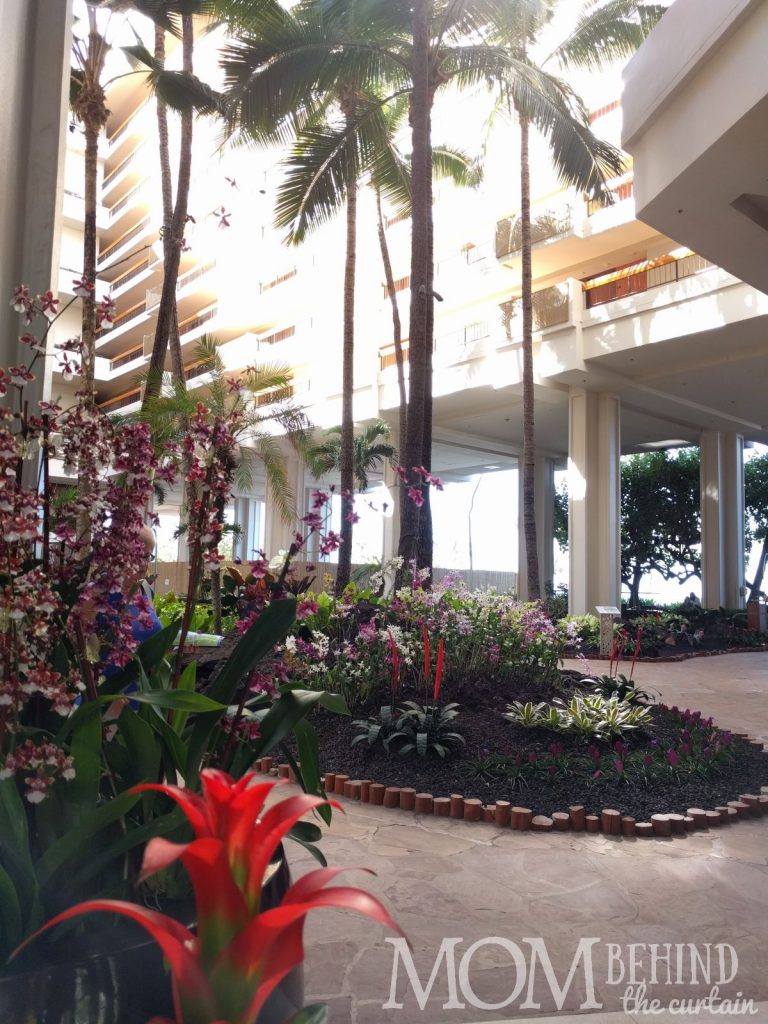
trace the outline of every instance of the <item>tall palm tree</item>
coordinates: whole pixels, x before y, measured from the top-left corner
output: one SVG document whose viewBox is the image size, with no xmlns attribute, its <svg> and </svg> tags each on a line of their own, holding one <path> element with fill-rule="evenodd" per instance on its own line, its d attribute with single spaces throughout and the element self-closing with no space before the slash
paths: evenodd
<svg viewBox="0 0 768 1024">
<path fill-rule="evenodd" d="M 546 141 L 562 184 L 588 193 L 591 197 L 611 202 L 608 181 L 622 172 L 626 162 L 620 151 L 593 136 L 590 127 L 588 110 L 567 82 L 548 71 L 550 65 L 602 68 L 632 54 L 667 8 L 661 4 L 630 0 L 587 0 L 580 12 L 574 29 L 549 56 L 537 62 L 535 56 L 543 31 L 562 4 L 557 0 L 520 0 L 511 6 L 501 4 L 495 13 L 492 38 L 508 47 L 511 60 L 517 64 L 516 72 L 501 82 L 501 100 L 504 107 L 516 119 L 519 131 L 519 144 L 523 390 L 522 513 L 526 555 L 526 575 L 529 600 L 542 597 L 538 557 L 535 500 L 535 429 L 533 351 L 533 278 L 532 267 L 530 133 L 533 127 Z"/>
<path fill-rule="evenodd" d="M 354 476 L 357 489 L 361 494 L 368 489 L 370 472 L 378 470 L 388 460 L 395 458 L 397 449 L 390 443 L 391 428 L 384 420 L 374 420 L 355 435 L 353 444 Z M 308 448 L 307 459 L 311 471 L 315 477 L 338 471 L 340 467 L 342 442 L 341 427 L 335 427 L 327 430 L 323 441 Z"/>
</svg>

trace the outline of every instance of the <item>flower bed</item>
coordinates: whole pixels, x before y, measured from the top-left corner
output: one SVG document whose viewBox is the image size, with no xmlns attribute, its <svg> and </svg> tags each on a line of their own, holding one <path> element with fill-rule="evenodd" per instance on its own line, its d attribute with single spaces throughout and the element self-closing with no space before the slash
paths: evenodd
<svg viewBox="0 0 768 1024">
<path fill-rule="evenodd" d="M 633 691 L 632 682 L 619 676 L 590 681 L 581 673 L 561 673 L 556 667 L 575 634 L 571 624 L 553 625 L 540 606 L 516 602 L 506 595 L 470 592 L 453 580 L 425 592 L 416 582 L 387 600 L 353 588 L 339 601 L 324 595 L 306 599 L 306 614 L 282 652 L 291 678 L 302 685 L 342 692 L 352 713 L 348 719 L 316 713 L 320 761 L 325 770 L 444 797 L 457 793 L 489 806 L 500 800 L 522 805 L 547 816 L 579 803 L 596 815 L 609 806 L 641 821 L 663 811 L 685 813 L 689 807 L 725 805 L 743 793 L 759 793 L 768 776 L 764 755 L 747 741 L 724 732 L 698 712 L 653 705 L 651 697 Z"/>
</svg>

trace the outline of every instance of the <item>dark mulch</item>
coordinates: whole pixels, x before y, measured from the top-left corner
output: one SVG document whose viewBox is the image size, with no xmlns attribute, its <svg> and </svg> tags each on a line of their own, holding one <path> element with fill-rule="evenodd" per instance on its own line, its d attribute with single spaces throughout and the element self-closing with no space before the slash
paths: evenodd
<svg viewBox="0 0 768 1024">
<path fill-rule="evenodd" d="M 554 779 L 535 777 L 515 787 L 506 780 L 478 778 L 470 775 L 466 761 L 501 752 L 521 753 L 525 758 L 530 751 L 544 752 L 556 738 L 569 749 L 584 748 L 576 738 L 516 726 L 502 716 L 511 700 L 540 702 L 558 696 L 567 697 L 576 680 L 565 674 L 563 688 L 518 685 L 511 689 L 496 683 L 471 682 L 449 686 L 450 699 L 462 705 L 456 727 L 466 740 L 466 746 L 450 758 L 389 755 L 381 746 L 369 748 L 363 743 L 352 747 L 350 742 L 357 733 L 352 724 L 353 718 L 365 718 L 371 709 L 357 709 L 349 719 L 318 710 L 312 718 L 318 733 L 321 769 L 395 786 L 410 787 L 437 797 L 458 793 L 490 803 L 500 799 L 531 808 L 535 813 L 547 814 L 583 803 L 591 814 L 610 807 L 644 821 L 655 813 L 684 812 L 690 807 L 712 808 L 738 798 L 741 793 L 760 792 L 760 786 L 768 784 L 768 757 L 745 743 L 737 742 L 738 757 L 735 764 L 705 778 L 685 777 L 680 782 L 654 778 L 647 789 L 636 782 L 571 776 Z M 681 726 L 664 712 L 654 708 L 654 735 L 661 744 L 679 736 Z M 649 738 L 634 734 L 628 745 L 639 747 L 646 745 Z"/>
</svg>

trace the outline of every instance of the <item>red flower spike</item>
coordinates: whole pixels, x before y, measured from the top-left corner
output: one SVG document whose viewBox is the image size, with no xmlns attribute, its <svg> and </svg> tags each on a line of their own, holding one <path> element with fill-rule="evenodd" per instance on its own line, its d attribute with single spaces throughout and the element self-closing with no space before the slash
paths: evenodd
<svg viewBox="0 0 768 1024">
<path fill-rule="evenodd" d="M 400 662 L 398 648 L 390 629 L 388 633 L 392 657 L 392 664 L 393 672 L 392 685 L 393 693 L 397 691 L 399 680 L 399 670 Z"/>
<path fill-rule="evenodd" d="M 424 651 L 424 672 L 425 686 L 428 686 L 428 684 L 431 679 L 431 654 L 430 641 L 426 625 L 425 623 L 422 627 L 422 631 Z"/>
<path fill-rule="evenodd" d="M 436 670 L 434 690 L 433 698 L 436 703 L 439 697 L 444 665 L 444 641 L 442 637 L 439 641 L 438 648 Z"/>
<path fill-rule="evenodd" d="M 614 662 L 616 657 L 618 647 L 619 639 L 619 635 L 615 633 L 610 657 L 609 668 L 609 673 L 612 674 Z"/>
</svg>

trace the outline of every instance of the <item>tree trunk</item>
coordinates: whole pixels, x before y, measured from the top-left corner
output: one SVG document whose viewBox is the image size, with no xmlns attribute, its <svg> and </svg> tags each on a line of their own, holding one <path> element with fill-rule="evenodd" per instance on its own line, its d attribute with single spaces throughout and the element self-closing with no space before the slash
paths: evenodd
<svg viewBox="0 0 768 1024">
<path fill-rule="evenodd" d="M 347 198 L 346 245 L 343 310 L 342 403 L 340 462 L 341 510 L 340 544 L 335 594 L 340 595 L 349 582 L 351 574 L 355 477 L 354 469 L 354 359 L 356 244 L 357 186 L 351 183 Z"/>
<path fill-rule="evenodd" d="M 82 376 L 82 389 L 88 406 L 95 405 L 95 355 L 97 322 L 95 289 L 97 268 L 97 227 L 96 223 L 98 194 L 98 149 L 99 137 L 108 117 L 104 92 L 101 82 L 107 47 L 106 42 L 99 32 L 94 11 L 88 10 L 89 34 L 86 66 L 83 70 L 83 84 L 75 106 L 75 112 L 83 124 L 85 143 L 84 166 L 84 215 L 83 278 L 94 287 L 82 300 L 81 356 Z"/>
<path fill-rule="evenodd" d="M 162 207 L 163 211 L 163 243 L 164 265 L 169 265 L 171 258 L 174 206 L 169 141 L 167 104 L 157 95 L 156 100 L 156 107 L 158 130 Z M 170 327 L 168 337 L 168 348 L 170 352 L 173 379 L 185 384 L 178 325 L 177 304 L 174 289 Z M 166 52 L 165 47 L 165 29 L 156 24 L 154 57 L 159 66 L 164 68 Z"/>
<path fill-rule="evenodd" d="M 433 184 L 431 134 L 431 106 L 427 141 L 429 174 L 427 181 L 428 192 L 427 201 L 427 222 L 428 237 L 427 260 L 427 300 L 425 336 L 426 340 L 424 390 L 424 411 L 422 453 L 420 464 L 431 473 L 432 465 L 433 390 L 434 321 L 434 241 Z M 433 567 L 433 528 L 431 502 L 431 487 L 425 484 L 422 489 L 423 501 L 419 518 L 419 535 L 417 559 L 419 568 L 426 568 L 430 571 L 429 583 Z M 433 95 L 430 89 L 430 104 Z"/>
<path fill-rule="evenodd" d="M 428 308 L 432 300 L 428 270 L 429 254 L 430 189 L 431 171 L 429 159 L 430 109 L 430 36 L 432 0 L 413 0 L 413 44 L 412 93 L 410 115 L 412 135 L 412 214 L 411 291 L 409 335 L 409 391 L 406 440 L 401 461 L 408 475 L 409 484 L 415 486 L 421 482 L 413 474 L 413 468 L 421 464 L 424 450 L 425 390 L 427 371 L 428 323 Z M 418 557 L 420 509 L 413 500 L 406 500 L 403 507 L 399 551 L 406 567 Z"/>
<path fill-rule="evenodd" d="M 754 579 L 750 587 L 750 591 L 748 601 L 754 601 L 758 600 L 762 589 L 762 584 L 765 572 L 766 564 L 768 561 L 768 535 L 764 538 L 760 557 Z"/>
<path fill-rule="evenodd" d="M 529 144 L 529 124 L 526 118 L 520 117 L 521 201 L 522 273 L 523 371 L 523 517 L 527 572 L 528 600 L 538 600 L 541 596 L 537 544 L 537 535 L 535 511 L 535 457 L 534 390 L 532 337 L 533 329 L 531 219 Z"/>
<path fill-rule="evenodd" d="M 629 583 L 629 607 L 633 609 L 638 609 L 640 605 L 640 598 L 639 591 L 643 576 L 642 568 L 636 565 L 632 571 L 632 577 Z"/>
<path fill-rule="evenodd" d="M 392 312 L 394 349 L 395 353 L 399 400 L 399 414 L 398 421 L 399 439 L 398 444 L 399 448 L 405 444 L 407 432 L 407 395 L 404 368 L 404 354 L 402 344 L 402 328 L 399 308 L 387 238 L 382 208 L 380 191 L 376 188 L 377 218 L 378 236 L 387 291 L 389 295 Z M 401 485 L 397 490 L 400 498 L 400 514 L 402 515 L 405 490 Z M 398 450 L 398 460 L 402 456 Z"/>
<path fill-rule="evenodd" d="M 175 308 L 177 284 L 182 246 L 186 227 L 192 158 L 193 124 L 193 110 L 181 114 L 180 148 L 176 198 L 169 236 L 164 236 L 164 277 L 144 402 L 144 408 L 149 399 L 159 393 Z M 182 15 L 182 37 L 183 71 L 191 73 L 193 69 L 194 35 L 193 19 L 191 15 Z"/>
</svg>

